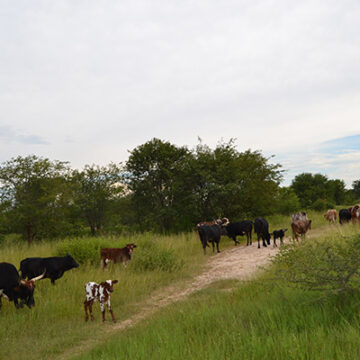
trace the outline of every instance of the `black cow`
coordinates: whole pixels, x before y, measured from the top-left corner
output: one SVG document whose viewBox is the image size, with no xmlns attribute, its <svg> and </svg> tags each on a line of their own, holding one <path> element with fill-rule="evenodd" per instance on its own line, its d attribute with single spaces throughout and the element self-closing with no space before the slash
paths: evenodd
<svg viewBox="0 0 360 360">
<path fill-rule="evenodd" d="M 215 224 L 213 225 L 202 225 L 197 228 L 199 235 L 203 247 L 204 253 L 205 256 L 206 252 L 206 246 L 209 246 L 207 242 L 212 242 L 213 253 L 215 249 L 215 244 L 216 242 L 217 252 L 220 252 L 219 248 L 219 244 L 221 235 L 221 229 L 220 225 Z"/>
<path fill-rule="evenodd" d="M 352 218 L 352 215 L 349 209 L 341 209 L 339 212 L 339 223 L 341 224 L 349 222 Z"/>
<path fill-rule="evenodd" d="M 41 258 L 39 257 L 27 258 L 21 261 L 20 265 L 21 275 L 22 279 L 30 278 L 38 275 L 45 272 L 44 278 L 50 278 L 53 285 L 55 284 L 55 280 L 60 278 L 63 276 L 64 272 L 73 268 L 77 268 L 79 266 L 76 262 L 71 255 L 67 254 L 66 256 L 62 257 L 55 257 Z"/>
<path fill-rule="evenodd" d="M 274 246 L 277 247 L 276 240 L 278 237 L 280 240 L 280 245 L 284 244 L 283 243 L 283 238 L 285 235 L 285 231 L 286 233 L 287 229 L 282 229 L 280 230 L 274 230 L 273 233 L 274 242 Z"/>
<path fill-rule="evenodd" d="M 252 236 L 253 222 L 249 220 L 243 220 L 245 221 L 235 222 L 231 222 L 221 228 L 225 229 L 224 230 L 225 235 L 226 235 L 230 238 L 232 238 L 236 245 L 240 243 L 236 238 L 238 235 L 242 236 L 246 234 L 247 238 L 247 245 L 251 245 L 252 243 Z"/>
<path fill-rule="evenodd" d="M 1 306 L 1 298 L 3 294 L 10 300 L 8 301 L 13 301 L 16 308 L 21 308 L 25 304 L 30 308 L 35 305 L 35 302 L 33 296 L 35 286 L 34 283 L 45 275 L 44 274 L 27 281 L 21 279 L 18 272 L 16 268 L 13 264 L 2 262 L 4 263 L 0 263 L 0 308 Z M 19 304 L 19 298 L 21 301 Z"/>
<path fill-rule="evenodd" d="M 265 240 L 269 246 L 270 242 L 271 236 L 269 232 L 269 225 L 266 219 L 262 218 L 256 218 L 254 224 L 254 231 L 257 235 L 258 241 L 258 248 L 260 248 L 260 238 L 262 238 L 264 248 L 265 247 L 267 247 L 266 242 L 265 244 Z"/>
</svg>

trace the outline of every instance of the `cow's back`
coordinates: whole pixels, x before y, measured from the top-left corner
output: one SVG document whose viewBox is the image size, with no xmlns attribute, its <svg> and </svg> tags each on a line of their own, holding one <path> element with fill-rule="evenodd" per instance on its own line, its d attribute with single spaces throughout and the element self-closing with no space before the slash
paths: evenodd
<svg viewBox="0 0 360 360">
<path fill-rule="evenodd" d="M 6 289 L 14 287 L 18 285 L 20 281 L 20 278 L 18 272 L 16 268 L 13 264 L 2 262 L 4 263 L 0 263 L 0 289 Z"/>
<path fill-rule="evenodd" d="M 44 272 L 45 268 L 43 258 L 37 257 L 33 257 L 31 258 L 27 258 L 21 261 L 20 264 L 21 277 L 24 278 L 32 278 L 40 275 Z"/>
<path fill-rule="evenodd" d="M 269 225 L 266 219 L 262 218 L 256 218 L 254 224 L 254 229 L 255 233 L 260 234 L 268 234 L 269 226 Z"/>
</svg>

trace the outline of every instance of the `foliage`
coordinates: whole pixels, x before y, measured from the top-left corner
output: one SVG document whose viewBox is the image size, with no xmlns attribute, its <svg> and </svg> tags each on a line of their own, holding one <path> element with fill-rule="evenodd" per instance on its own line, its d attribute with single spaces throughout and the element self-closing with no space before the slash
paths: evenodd
<svg viewBox="0 0 360 360">
<path fill-rule="evenodd" d="M 292 243 L 281 247 L 279 252 L 273 260 L 278 269 L 277 273 L 279 278 L 284 280 L 297 287 L 307 290 L 314 290 L 321 291 L 327 294 L 332 293 L 337 293 L 345 294 L 351 292 L 360 292 L 360 235 L 352 235 L 340 239 L 328 237 L 321 240 L 317 239 L 304 241 L 300 243 Z"/>
<path fill-rule="evenodd" d="M 329 203 L 332 203 L 338 205 L 343 203 L 346 197 L 346 192 L 344 180 L 330 180 L 325 176 L 321 174 L 302 173 L 296 176 L 292 182 L 291 187 L 299 198 L 301 206 L 304 208 L 312 208 L 313 204 L 319 199 L 322 199 Z"/>
<path fill-rule="evenodd" d="M 152 241 L 147 242 L 143 243 L 141 249 L 136 249 L 140 251 L 138 251 L 136 256 L 133 260 L 133 268 L 138 271 L 152 271 L 157 270 L 170 272 L 179 270 L 184 266 L 184 261 L 176 256 L 174 250 L 159 246 L 156 242 Z"/>
<path fill-rule="evenodd" d="M 109 164 L 107 167 L 93 166 L 86 165 L 82 171 L 74 170 L 72 176 L 72 180 L 74 191 L 74 200 L 75 206 L 79 213 L 86 221 L 90 229 L 92 235 L 99 234 L 101 233 L 107 213 L 108 213 L 112 203 L 116 201 L 121 196 L 123 189 L 120 183 L 120 167 L 114 164 Z"/>
<path fill-rule="evenodd" d="M 276 208 L 275 212 L 284 215 L 288 215 L 298 211 L 301 207 L 299 199 L 292 188 L 290 187 L 283 187 L 279 189 L 278 195 L 276 199 Z"/>
<path fill-rule="evenodd" d="M 179 147 L 157 139 L 152 140 L 134 149 L 130 154 L 126 167 L 126 181 L 132 192 L 131 200 L 134 204 L 135 212 L 143 230 L 168 231 L 180 231 L 193 229 L 195 224 L 201 220 L 208 220 L 225 216 L 233 220 L 239 219 L 249 216 L 253 217 L 268 214 L 274 211 L 273 203 L 282 177 L 279 164 L 269 164 L 267 159 L 260 152 L 248 150 L 240 154 L 235 147 L 234 140 L 219 143 L 214 150 L 201 143 L 192 151 L 184 147 Z"/>
<path fill-rule="evenodd" d="M 69 169 L 66 162 L 54 161 L 37 157 L 33 156 L 21 157 L 14 158 L 2 164 L 0 168 L 2 216 L 4 216 L 10 231 L 21 232 L 30 244 L 35 237 L 42 238 L 46 236 L 56 236 L 64 227 L 70 199 L 70 194 L 67 187 L 68 181 L 68 173 Z"/>
</svg>

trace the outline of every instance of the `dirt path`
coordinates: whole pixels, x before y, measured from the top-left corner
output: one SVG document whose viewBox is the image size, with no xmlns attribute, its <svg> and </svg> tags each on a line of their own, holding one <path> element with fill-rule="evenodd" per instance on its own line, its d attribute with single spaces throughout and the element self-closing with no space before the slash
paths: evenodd
<svg viewBox="0 0 360 360">
<path fill-rule="evenodd" d="M 149 298 L 141 307 L 141 312 L 132 316 L 125 320 L 104 328 L 103 337 L 82 342 L 77 346 L 68 350 L 56 359 L 69 359 L 84 352 L 88 351 L 93 347 L 101 343 L 110 335 L 116 332 L 126 329 L 135 325 L 160 309 L 172 303 L 183 299 L 190 294 L 203 288 L 215 281 L 226 279 L 235 279 L 246 280 L 250 279 L 259 271 L 259 267 L 263 267 L 269 263 L 271 257 L 277 253 L 278 248 L 274 248 L 272 244 L 266 248 L 257 249 L 257 242 L 250 246 L 241 245 L 224 251 L 210 258 L 205 271 L 196 277 L 185 286 L 184 290 L 179 291 L 178 287 L 172 286 L 162 289 Z"/>
</svg>

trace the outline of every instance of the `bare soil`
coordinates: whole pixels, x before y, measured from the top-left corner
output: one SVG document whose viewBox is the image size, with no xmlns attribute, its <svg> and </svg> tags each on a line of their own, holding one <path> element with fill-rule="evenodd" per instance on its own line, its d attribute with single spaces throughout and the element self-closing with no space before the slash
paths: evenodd
<svg viewBox="0 0 360 360">
<path fill-rule="evenodd" d="M 178 286 L 170 286 L 157 292 L 141 305 L 141 311 L 127 319 L 105 327 L 101 337 L 83 342 L 63 353 L 58 359 L 67 359 L 80 354 L 103 342 L 108 336 L 116 332 L 124 330 L 135 325 L 160 309 L 172 303 L 183 299 L 192 293 L 200 290 L 208 286 L 213 282 L 225 279 L 230 279 L 249 280 L 270 262 L 270 258 L 277 253 L 279 247 L 273 247 L 274 244 L 258 249 L 257 242 L 253 242 L 252 246 L 240 245 L 223 251 L 210 258 L 204 271 L 199 275 L 190 281 L 180 291 Z"/>
</svg>

